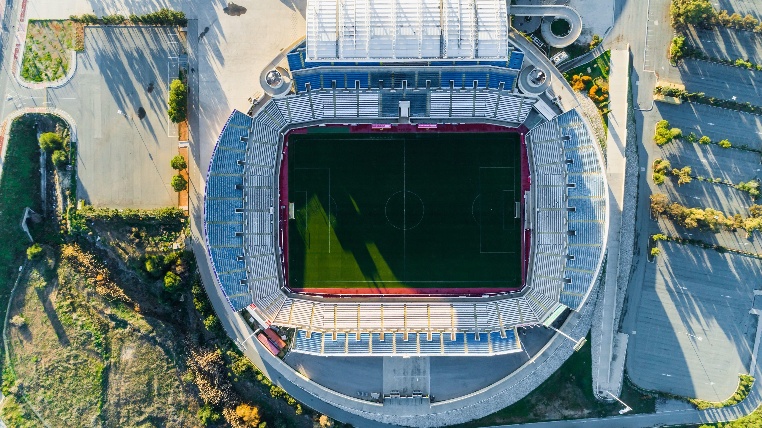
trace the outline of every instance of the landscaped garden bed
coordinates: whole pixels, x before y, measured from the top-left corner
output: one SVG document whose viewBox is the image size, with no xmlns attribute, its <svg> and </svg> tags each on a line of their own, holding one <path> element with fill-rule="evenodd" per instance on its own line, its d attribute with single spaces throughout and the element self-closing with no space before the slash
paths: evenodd
<svg viewBox="0 0 762 428">
<path fill-rule="evenodd" d="M 21 69 L 21 76 L 24 80 L 32 82 L 48 82 L 62 79 L 68 72 L 71 66 L 72 51 L 84 51 L 84 25 L 68 20 L 46 20 L 42 21 L 30 20 L 28 24 L 24 52 Z"/>
</svg>

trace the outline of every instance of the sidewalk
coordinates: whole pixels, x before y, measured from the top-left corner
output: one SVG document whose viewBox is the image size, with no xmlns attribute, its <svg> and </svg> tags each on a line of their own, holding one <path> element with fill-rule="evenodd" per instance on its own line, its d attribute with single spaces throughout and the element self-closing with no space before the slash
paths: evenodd
<svg viewBox="0 0 762 428">
<path fill-rule="evenodd" d="M 608 237 L 606 271 L 602 292 L 598 302 L 602 307 L 596 309 L 596 316 L 600 316 L 600 322 L 593 322 L 593 337 L 600 337 L 599 341 L 594 339 L 593 352 L 594 369 L 593 376 L 594 393 L 601 399 L 611 400 L 609 393 L 618 396 L 621 391 L 627 340 L 628 336 L 617 332 L 617 301 L 618 279 L 620 271 L 620 235 L 622 231 L 622 209 L 624 205 L 624 189 L 626 164 L 625 149 L 627 138 L 627 124 L 629 84 L 629 49 L 612 50 L 611 59 L 611 70 L 609 82 L 610 105 L 611 111 L 608 116 L 609 128 L 606 151 L 607 163 L 606 167 L 609 186 L 609 232 Z M 623 225 L 630 228 L 634 225 Z"/>
</svg>

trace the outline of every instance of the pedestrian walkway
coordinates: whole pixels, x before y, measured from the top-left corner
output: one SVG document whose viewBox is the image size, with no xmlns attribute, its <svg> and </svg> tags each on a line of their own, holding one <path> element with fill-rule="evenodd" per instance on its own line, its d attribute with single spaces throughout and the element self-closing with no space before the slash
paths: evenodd
<svg viewBox="0 0 762 428">
<path fill-rule="evenodd" d="M 609 82 L 610 104 L 611 111 L 608 116 L 609 128 L 606 150 L 607 163 L 606 167 L 609 186 L 609 225 L 606 272 L 601 297 L 597 303 L 603 307 L 597 309 L 600 313 L 600 322 L 593 324 L 593 361 L 595 362 L 593 372 L 594 392 L 600 399 L 611 400 L 611 394 L 617 396 L 621 393 L 624 362 L 628 336 L 616 332 L 618 279 L 620 271 L 619 255 L 620 251 L 620 235 L 622 228 L 622 210 L 624 203 L 624 191 L 626 160 L 625 155 L 627 128 L 629 67 L 629 49 L 612 50 L 611 61 L 611 70 Z M 624 251 L 632 251 L 628 247 Z"/>
</svg>

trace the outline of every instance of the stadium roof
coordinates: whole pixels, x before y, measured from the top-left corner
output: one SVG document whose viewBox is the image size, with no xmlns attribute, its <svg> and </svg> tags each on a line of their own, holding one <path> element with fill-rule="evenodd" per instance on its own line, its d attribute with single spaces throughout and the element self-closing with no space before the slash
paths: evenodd
<svg viewBox="0 0 762 428">
<path fill-rule="evenodd" d="M 446 58 L 451 59 L 505 59 L 513 48 L 506 38 L 510 28 L 506 0 L 309 0 L 307 11 L 307 61 L 351 60 L 356 61 L 403 61 Z"/>
</svg>

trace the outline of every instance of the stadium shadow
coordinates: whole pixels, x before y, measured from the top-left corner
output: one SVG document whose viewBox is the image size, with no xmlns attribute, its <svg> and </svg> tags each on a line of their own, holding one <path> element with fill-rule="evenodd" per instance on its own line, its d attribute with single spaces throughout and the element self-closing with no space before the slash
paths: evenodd
<svg viewBox="0 0 762 428">
<path fill-rule="evenodd" d="M 735 392 L 738 373 L 747 373 L 757 320 L 747 312 L 751 309 L 753 284 L 749 279 L 762 275 L 762 262 L 752 259 L 674 243 L 661 243 L 662 252 L 654 263 L 648 264 L 636 316 L 634 331 L 625 331 L 630 337 L 626 366 L 628 374 L 635 384 L 643 388 L 714 401 L 724 401 Z"/>
</svg>

